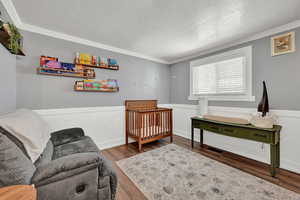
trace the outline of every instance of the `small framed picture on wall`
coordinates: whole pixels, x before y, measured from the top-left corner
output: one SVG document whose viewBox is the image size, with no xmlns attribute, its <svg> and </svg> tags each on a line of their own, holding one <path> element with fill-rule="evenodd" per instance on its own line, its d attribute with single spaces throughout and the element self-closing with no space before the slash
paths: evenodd
<svg viewBox="0 0 300 200">
<path fill-rule="evenodd" d="M 272 56 L 275 56 L 290 53 L 295 52 L 295 32 L 291 32 L 287 33 L 275 36 L 271 38 L 271 50 Z"/>
</svg>

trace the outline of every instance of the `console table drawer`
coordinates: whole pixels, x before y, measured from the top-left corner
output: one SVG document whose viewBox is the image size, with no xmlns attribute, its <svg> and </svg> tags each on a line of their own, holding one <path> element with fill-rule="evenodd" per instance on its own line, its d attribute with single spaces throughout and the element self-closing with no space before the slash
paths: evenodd
<svg viewBox="0 0 300 200">
<path fill-rule="evenodd" d="M 223 134 L 233 136 L 237 134 L 238 134 L 236 129 L 229 127 L 225 127 L 222 129 L 223 133 Z"/>
<path fill-rule="evenodd" d="M 198 127 L 201 129 L 212 132 L 228 136 L 233 137 L 239 138 L 252 140 L 265 143 L 273 143 L 273 141 L 272 134 L 268 133 L 268 132 L 256 130 L 254 129 L 250 129 L 238 127 L 234 127 L 225 125 L 221 125 L 212 123 L 210 123 L 203 122 L 198 124 Z"/>
<path fill-rule="evenodd" d="M 267 132 L 252 129 L 238 128 L 234 128 L 234 134 L 231 135 L 231 136 L 240 138 L 245 139 L 247 139 L 260 142 L 267 143 L 272 143 L 273 139 L 272 138 L 272 134 Z"/>
<path fill-rule="evenodd" d="M 223 133 L 222 128 L 222 127 L 209 123 L 200 123 L 200 126 L 198 126 L 202 129 L 213 132 L 217 133 L 221 133 L 221 134 Z"/>
<path fill-rule="evenodd" d="M 267 133 L 269 132 L 264 132 L 255 130 L 240 128 L 235 128 L 228 126 L 229 127 L 225 126 L 222 128 L 222 132 L 221 134 L 239 138 L 243 139 L 247 139 L 265 143 L 272 143 L 272 134 Z"/>
</svg>

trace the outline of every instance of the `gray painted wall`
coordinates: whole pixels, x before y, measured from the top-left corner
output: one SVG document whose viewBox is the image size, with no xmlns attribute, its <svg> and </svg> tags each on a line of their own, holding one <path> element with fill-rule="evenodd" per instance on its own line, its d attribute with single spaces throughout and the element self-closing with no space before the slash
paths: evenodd
<svg viewBox="0 0 300 200">
<path fill-rule="evenodd" d="M 28 32 L 23 32 L 24 40 L 24 45 L 26 56 L 17 60 L 17 107 L 22 108 L 24 107 L 34 109 L 58 108 L 75 107 L 108 106 L 123 105 L 125 99 L 158 99 L 160 103 L 169 103 L 170 95 L 170 66 L 153 62 L 142 59 L 103 50 L 66 41 L 40 35 Z M 96 93 L 74 92 L 73 87 L 75 80 L 81 80 L 74 78 L 37 75 L 35 70 L 39 65 L 39 56 L 44 55 L 58 57 L 60 61 L 69 62 L 73 62 L 75 54 L 75 52 L 84 52 L 105 57 L 112 57 L 118 60 L 120 67 L 120 71 L 113 71 L 101 69 L 95 69 L 96 73 L 96 80 L 111 78 L 119 80 L 120 92 L 116 93 Z"/>
<path fill-rule="evenodd" d="M 266 80 L 268 89 L 270 105 L 271 109 L 279 109 L 300 110 L 300 93 L 299 89 L 300 85 L 300 28 L 295 30 L 296 34 L 296 52 L 294 53 L 273 57 L 271 55 L 271 49 L 270 40 L 271 36 L 265 38 L 250 42 L 231 48 L 200 57 L 201 58 L 226 51 L 249 45 L 253 45 L 253 94 L 256 98 L 256 102 L 234 102 L 214 101 L 210 101 L 208 105 L 215 106 L 246 107 L 256 107 L 262 96 L 262 81 Z M 190 60 L 171 65 L 171 103 L 180 104 L 197 104 L 197 101 L 192 101 L 188 100 L 189 92 L 189 64 Z"/>
<path fill-rule="evenodd" d="M 0 86 L 1 84 L 0 91 L 1 96 L 0 105 L 0 114 L 4 114 L 5 113 L 10 112 L 16 109 L 16 56 L 15 56 L 11 54 L 0 44 L 0 66 L 1 70 L 0 77 Z M 10 20 L 1 2 L 0 3 L 0 10 L 2 14 L 2 18 L 6 21 L 10 21 Z"/>
<path fill-rule="evenodd" d="M 0 114 L 2 114 L 13 111 L 16 109 L 16 56 L 15 56 L 11 54 L 0 44 L 0 66 L 1 70 L 0 77 L 0 86 L 1 84 L 0 91 L 1 96 L 0 105 Z"/>
</svg>

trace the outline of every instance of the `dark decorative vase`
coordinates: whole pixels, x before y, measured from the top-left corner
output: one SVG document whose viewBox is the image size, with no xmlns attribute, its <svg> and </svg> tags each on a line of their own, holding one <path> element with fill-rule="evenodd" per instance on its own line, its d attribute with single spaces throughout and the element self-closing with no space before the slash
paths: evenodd
<svg viewBox="0 0 300 200">
<path fill-rule="evenodd" d="M 261 100 L 258 106 L 258 112 L 262 112 L 262 117 L 265 117 L 268 112 L 269 112 L 269 108 L 268 95 L 266 85 L 264 80 L 263 82 L 263 95 Z"/>
</svg>

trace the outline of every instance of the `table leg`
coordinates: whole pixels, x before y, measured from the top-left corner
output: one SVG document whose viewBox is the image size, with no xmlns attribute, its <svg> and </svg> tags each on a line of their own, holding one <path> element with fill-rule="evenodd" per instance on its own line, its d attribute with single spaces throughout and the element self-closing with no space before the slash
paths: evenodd
<svg viewBox="0 0 300 200">
<path fill-rule="evenodd" d="M 194 148 L 194 128 L 192 124 L 191 133 L 191 147 Z"/>
<path fill-rule="evenodd" d="M 279 141 L 276 145 L 276 167 L 279 168 L 280 166 L 280 143 Z"/>
<path fill-rule="evenodd" d="M 271 161 L 271 165 L 270 172 L 272 177 L 275 177 L 276 175 L 277 159 L 277 146 L 278 145 L 272 144 L 270 146 L 271 157 L 270 155 Z"/>
<path fill-rule="evenodd" d="M 203 148 L 203 129 L 200 129 L 200 147 Z"/>
</svg>

